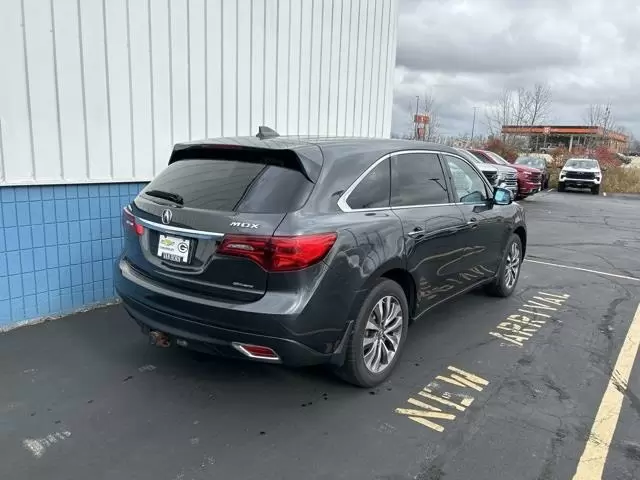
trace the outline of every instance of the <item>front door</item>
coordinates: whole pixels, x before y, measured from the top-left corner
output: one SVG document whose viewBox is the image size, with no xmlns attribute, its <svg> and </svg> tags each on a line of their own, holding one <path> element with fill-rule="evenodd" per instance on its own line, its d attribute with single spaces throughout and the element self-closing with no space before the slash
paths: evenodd
<svg viewBox="0 0 640 480">
<path fill-rule="evenodd" d="M 465 266 L 462 277 L 469 286 L 496 275 L 502 258 L 501 251 L 504 235 L 508 226 L 500 212 L 500 208 L 493 205 L 492 200 L 492 193 L 479 172 L 467 162 L 460 157 L 449 155 L 444 155 L 450 174 L 451 184 L 458 206 L 463 213 L 468 227 L 466 236 L 467 242 L 467 251 L 463 262 Z"/>
<path fill-rule="evenodd" d="M 459 292 L 464 287 L 458 279 L 460 270 L 460 260 L 464 257 L 466 245 L 463 239 L 467 225 L 463 213 L 450 199 L 445 174 L 437 154 L 425 152 L 426 153 L 400 153 L 391 158 L 391 208 L 402 221 L 408 270 L 413 277 L 417 288 L 416 317 L 424 313 L 427 309 Z"/>
</svg>

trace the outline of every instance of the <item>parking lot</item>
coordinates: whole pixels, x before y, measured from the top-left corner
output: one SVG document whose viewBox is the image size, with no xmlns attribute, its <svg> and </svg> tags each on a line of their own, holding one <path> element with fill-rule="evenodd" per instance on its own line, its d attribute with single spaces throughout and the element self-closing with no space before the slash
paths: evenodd
<svg viewBox="0 0 640 480">
<path fill-rule="evenodd" d="M 0 341 L 0 479 L 147 479 L 160 480 L 221 479 L 574 479 L 601 478 L 620 480 L 640 478 L 640 360 L 625 338 L 640 322 L 633 323 L 640 300 L 640 199 L 596 196 L 579 193 L 544 192 L 520 203 L 526 208 L 529 233 L 527 256 L 515 295 L 504 301 L 473 292 L 441 306 L 412 326 L 402 360 L 389 381 L 374 390 L 361 390 L 341 382 L 321 368 L 300 370 L 207 357 L 177 348 L 168 350 L 151 347 L 119 306 L 103 308 L 3 334 Z M 618 422 L 612 440 L 605 437 Z M 627 385 L 628 367 L 636 361 Z"/>
</svg>

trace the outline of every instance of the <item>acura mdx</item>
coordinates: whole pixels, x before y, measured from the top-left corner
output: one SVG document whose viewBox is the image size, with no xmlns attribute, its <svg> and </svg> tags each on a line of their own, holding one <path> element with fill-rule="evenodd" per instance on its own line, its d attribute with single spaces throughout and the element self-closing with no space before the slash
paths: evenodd
<svg viewBox="0 0 640 480">
<path fill-rule="evenodd" d="M 175 145 L 166 168 L 123 210 L 124 249 L 115 266 L 115 287 L 127 311 L 156 346 L 172 345 L 259 361 L 293 365 L 330 364 L 343 379 L 362 387 L 374 386 L 387 378 L 399 360 L 412 321 L 423 318 L 430 308 L 481 285 L 492 295 L 506 297 L 514 291 L 527 242 L 524 212 L 507 190 L 491 186 L 475 165 L 449 147 L 421 142 L 378 139 L 310 139 L 279 137 L 272 130 L 262 129 L 259 136 L 198 141 Z"/>
</svg>

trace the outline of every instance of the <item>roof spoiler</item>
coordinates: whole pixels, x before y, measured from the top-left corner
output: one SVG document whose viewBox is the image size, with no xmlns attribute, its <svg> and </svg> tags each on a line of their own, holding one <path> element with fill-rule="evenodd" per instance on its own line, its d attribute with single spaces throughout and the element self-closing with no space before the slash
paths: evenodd
<svg viewBox="0 0 640 480">
<path fill-rule="evenodd" d="M 280 136 L 277 132 L 269 127 L 265 126 L 259 126 L 258 128 L 258 132 L 256 135 L 256 137 L 262 140 L 271 138 L 275 138 Z"/>
<path fill-rule="evenodd" d="M 323 161 L 322 151 L 316 147 L 301 148 L 297 151 L 289 149 L 273 149 L 250 145 L 203 143 L 189 143 L 187 144 L 176 144 L 168 162 L 169 165 L 181 160 L 194 159 L 205 159 L 236 160 L 276 165 L 300 171 L 308 180 L 315 183 L 319 176 Z"/>
</svg>

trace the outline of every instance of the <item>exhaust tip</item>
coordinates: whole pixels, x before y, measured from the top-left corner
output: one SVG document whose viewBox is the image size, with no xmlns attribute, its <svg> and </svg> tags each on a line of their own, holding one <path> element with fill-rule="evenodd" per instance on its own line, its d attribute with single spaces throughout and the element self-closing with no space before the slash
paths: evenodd
<svg viewBox="0 0 640 480">
<path fill-rule="evenodd" d="M 234 348 L 246 356 L 253 359 L 264 361 L 276 362 L 280 362 L 281 360 L 278 354 L 274 350 L 269 347 L 257 345 L 234 342 L 231 344 Z"/>
<path fill-rule="evenodd" d="M 152 331 L 149 333 L 150 343 L 158 347 L 165 348 L 169 347 L 171 343 L 168 335 L 162 332 L 156 331 Z"/>
</svg>

